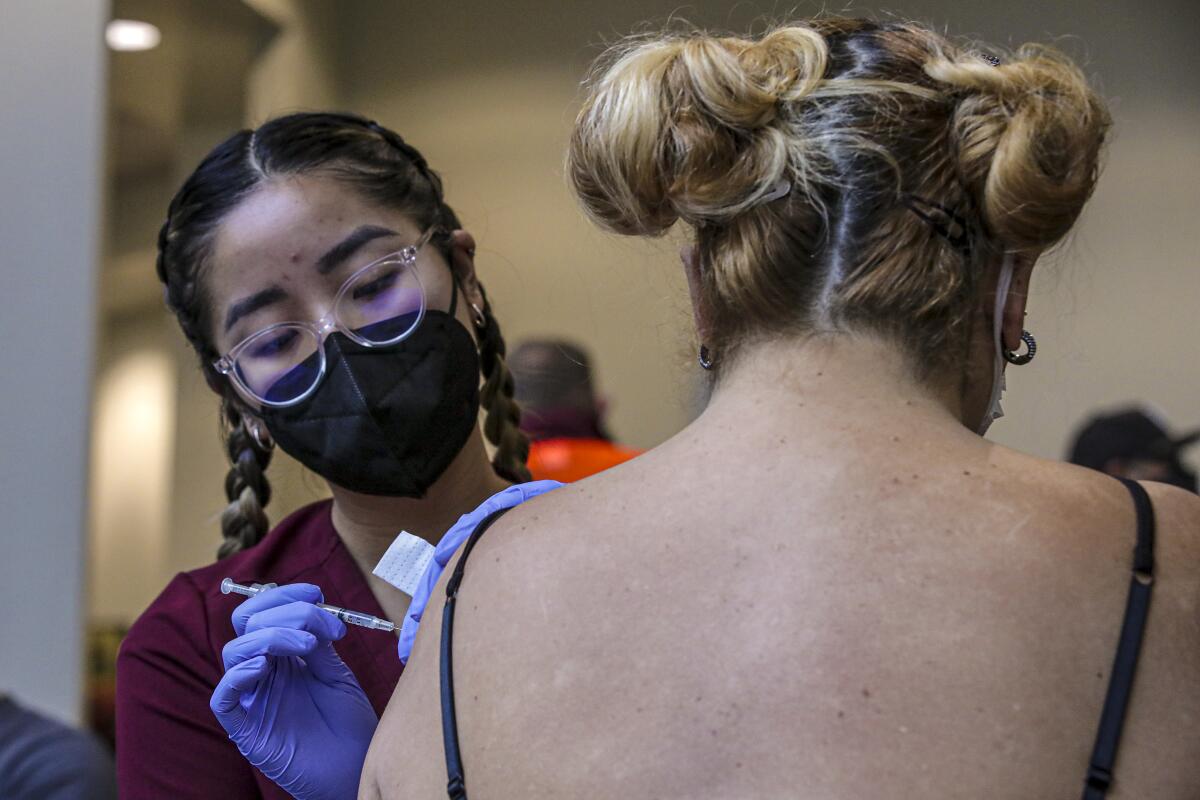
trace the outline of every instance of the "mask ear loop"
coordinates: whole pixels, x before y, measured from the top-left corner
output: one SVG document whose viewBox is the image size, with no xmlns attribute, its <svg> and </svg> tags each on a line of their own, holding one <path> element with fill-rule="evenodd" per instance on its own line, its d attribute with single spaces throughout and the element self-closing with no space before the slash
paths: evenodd
<svg viewBox="0 0 1200 800">
<path fill-rule="evenodd" d="M 1002 335 L 1004 311 L 1013 275 L 1014 263 L 1012 254 L 1005 254 L 997 284 L 993 323 L 993 377 L 991 395 L 988 406 L 977 430 L 980 435 L 984 435 L 994 420 L 1004 416 L 1000 401 L 1005 388 L 1005 377 Z"/>
</svg>

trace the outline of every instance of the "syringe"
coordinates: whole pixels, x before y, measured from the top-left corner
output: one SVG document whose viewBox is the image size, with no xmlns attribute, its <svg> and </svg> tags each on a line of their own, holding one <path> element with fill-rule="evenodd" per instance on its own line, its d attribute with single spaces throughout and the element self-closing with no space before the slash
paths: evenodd
<svg viewBox="0 0 1200 800">
<path fill-rule="evenodd" d="M 335 616 L 344 623 L 393 633 L 397 632 L 397 627 L 393 622 L 368 614 L 354 611 L 324 603 L 315 603 L 317 607 Z M 256 583 L 249 586 L 239 584 L 227 577 L 221 582 L 221 590 L 223 594 L 235 593 L 247 596 L 254 596 L 264 591 L 278 587 L 275 583 L 261 584 Z"/>
</svg>

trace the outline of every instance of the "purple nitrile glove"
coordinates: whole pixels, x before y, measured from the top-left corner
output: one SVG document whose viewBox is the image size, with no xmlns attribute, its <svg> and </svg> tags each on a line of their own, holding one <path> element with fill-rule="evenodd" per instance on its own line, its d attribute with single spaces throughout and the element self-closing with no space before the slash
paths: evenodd
<svg viewBox="0 0 1200 800">
<path fill-rule="evenodd" d="M 270 589 L 241 603 L 231 616 L 238 636 L 223 648 L 225 674 L 215 689 L 209 704 L 221 725 L 247 760 L 299 800 L 329 800 L 356 797 L 363 763 L 379 718 L 356 679 L 331 644 L 346 634 L 344 623 L 312 604 L 323 600 L 320 590 L 311 584 L 293 584 Z"/>
<path fill-rule="evenodd" d="M 499 509 L 514 507 L 532 498 L 565 485 L 555 480 L 539 480 L 511 486 L 492 496 L 474 510 L 462 516 L 442 537 L 436 546 L 433 560 L 422 575 L 402 624 L 399 636 L 398 651 L 401 662 L 407 664 L 420 622 L 433 590 L 446 566 L 459 548 L 470 536 L 482 520 Z"/>
</svg>

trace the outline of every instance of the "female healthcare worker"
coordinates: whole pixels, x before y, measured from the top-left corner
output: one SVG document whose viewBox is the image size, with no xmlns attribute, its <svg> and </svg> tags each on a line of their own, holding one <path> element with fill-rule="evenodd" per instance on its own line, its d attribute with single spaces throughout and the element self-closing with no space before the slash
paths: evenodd
<svg viewBox="0 0 1200 800">
<path fill-rule="evenodd" d="M 224 671 L 223 649 L 236 633 L 229 619 L 235 603 L 219 591 L 220 581 L 302 583 L 279 592 L 293 600 L 316 601 L 322 590 L 339 605 L 394 620 L 403 618 L 409 599 L 370 573 L 400 529 L 435 541 L 458 516 L 511 483 L 526 480 L 527 441 L 520 435 L 503 340 L 473 266 L 474 243 L 443 198 L 441 181 L 418 152 L 390 130 L 354 115 L 297 113 L 233 135 L 210 152 L 173 199 L 159 238 L 158 269 L 169 305 L 198 355 L 207 383 L 221 398 L 230 461 L 222 526 L 226 538 L 213 565 L 178 575 L 132 627 L 118 658 L 117 746 L 120 792 L 123 799 L 288 797 L 248 763 L 208 708 L 211 692 Z M 278 609 L 275 617 L 312 630 L 295 634 L 312 663 L 355 682 L 353 696 L 338 706 L 336 722 L 366 735 L 339 739 L 324 755 L 332 764 L 347 756 L 361 764 L 366 741 L 401 672 L 393 636 L 354 628 L 332 650 L 330 640 L 346 633 L 342 622 L 302 604 Z M 275 444 L 328 481 L 333 498 L 299 510 L 267 532 L 265 469 Z M 480 404 L 487 412 L 483 430 L 497 449 L 490 464 L 476 418 Z"/>
</svg>

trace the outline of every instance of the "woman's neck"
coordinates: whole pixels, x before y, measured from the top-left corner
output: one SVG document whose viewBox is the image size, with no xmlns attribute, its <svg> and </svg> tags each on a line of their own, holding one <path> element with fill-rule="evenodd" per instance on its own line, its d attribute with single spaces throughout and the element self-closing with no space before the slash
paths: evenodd
<svg viewBox="0 0 1200 800">
<path fill-rule="evenodd" d="M 480 433 L 477 428 L 467 443 L 443 473 L 421 498 L 389 497 L 362 494 L 331 485 L 333 498 L 332 521 L 335 529 L 360 568 L 367 576 L 402 529 L 435 545 L 448 528 L 463 514 L 472 510 L 487 498 L 506 487 L 508 482 L 496 475 L 490 464 Z"/>
<path fill-rule="evenodd" d="M 756 422 L 768 427 L 791 421 L 825 431 L 832 426 L 851 426 L 859 419 L 876 431 L 885 430 L 891 422 L 901 423 L 918 415 L 932 423 L 944 425 L 947 430 L 971 434 L 963 422 L 964 408 L 961 378 L 948 375 L 942 380 L 929 382 L 918 380 L 903 354 L 895 346 L 880 338 L 862 335 L 841 334 L 800 339 L 789 338 L 746 346 L 723 372 L 700 423 L 722 425 L 755 426 Z"/>
</svg>

